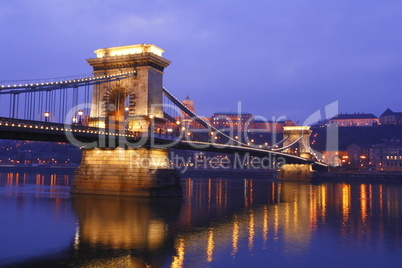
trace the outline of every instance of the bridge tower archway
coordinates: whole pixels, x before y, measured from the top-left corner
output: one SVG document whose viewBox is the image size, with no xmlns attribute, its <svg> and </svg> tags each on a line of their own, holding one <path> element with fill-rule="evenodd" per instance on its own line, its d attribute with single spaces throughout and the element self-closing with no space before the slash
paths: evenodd
<svg viewBox="0 0 402 268">
<path fill-rule="evenodd" d="M 115 129 L 124 130 L 128 128 L 128 124 L 127 120 L 134 115 L 135 111 L 135 91 L 119 86 L 117 87 L 110 87 L 106 92 L 103 97 L 102 104 L 102 115 L 105 119 L 105 127 L 109 129 Z"/>
<path fill-rule="evenodd" d="M 95 50 L 97 57 L 86 60 L 93 68 L 95 76 L 115 75 L 122 73 L 135 71 L 135 76 L 122 80 L 99 84 L 94 87 L 92 98 L 92 106 L 89 121 L 90 126 L 113 128 L 120 128 L 123 124 L 129 130 L 139 132 L 147 132 L 150 122 L 149 117 L 153 118 L 155 128 L 164 128 L 165 122 L 163 114 L 162 99 L 162 86 L 164 70 L 171 62 L 162 57 L 164 50 L 154 45 L 148 44 L 139 44 L 127 46 L 107 48 Z"/>
</svg>

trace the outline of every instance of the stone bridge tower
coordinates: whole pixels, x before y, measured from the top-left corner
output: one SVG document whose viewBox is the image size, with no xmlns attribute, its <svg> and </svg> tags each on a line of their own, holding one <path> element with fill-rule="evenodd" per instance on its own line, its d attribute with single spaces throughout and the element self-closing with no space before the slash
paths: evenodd
<svg viewBox="0 0 402 268">
<path fill-rule="evenodd" d="M 112 82 L 100 84 L 94 87 L 92 99 L 92 105 L 89 123 L 91 126 L 104 127 L 110 129 L 127 129 L 133 131 L 145 132 L 148 130 L 149 118 L 153 117 L 153 122 L 155 130 L 164 129 L 164 125 L 162 101 L 162 89 L 163 71 L 171 62 L 162 57 L 163 50 L 155 45 L 147 44 L 138 44 L 134 45 L 99 49 L 95 51 L 97 57 L 86 61 L 93 67 L 95 76 L 114 75 L 127 72 L 135 71 L 136 75 L 130 78 Z"/>
<path fill-rule="evenodd" d="M 299 156 L 307 159 L 311 159 L 310 139 L 311 131 L 309 126 L 285 126 L 282 132 L 285 140 L 283 146 L 284 147 L 288 146 L 294 143 L 294 145 L 284 150 L 283 152 L 286 153 Z M 308 163 L 304 164 L 284 164 L 281 168 L 278 177 L 283 180 L 310 180 L 312 175 L 312 163 Z"/>
<path fill-rule="evenodd" d="M 129 130 L 137 132 L 147 132 L 151 130 L 150 123 L 153 130 L 163 130 L 165 123 L 162 104 L 162 80 L 164 68 L 171 63 L 162 57 L 163 49 L 153 45 L 140 44 L 128 46 L 99 49 L 95 51 L 97 58 L 87 60 L 94 70 L 95 75 L 99 76 L 112 75 L 131 72 L 135 72 L 135 76 L 117 81 L 113 81 L 95 86 L 93 91 L 91 113 L 88 121 L 90 126 L 108 129 L 108 132 Z M 71 193 L 84 194 L 138 196 L 181 196 L 181 186 L 179 177 L 175 170 L 170 168 L 168 156 L 168 149 L 154 148 L 146 146 L 139 148 L 91 148 L 83 149 L 81 166 L 77 169 L 71 189 Z"/>
<path fill-rule="evenodd" d="M 304 158 L 309 159 L 311 158 L 310 147 L 310 139 L 311 131 L 309 126 L 285 126 L 282 132 L 285 140 L 283 146 L 285 147 L 299 140 L 295 145 L 283 151 L 290 154 L 297 155 Z"/>
</svg>

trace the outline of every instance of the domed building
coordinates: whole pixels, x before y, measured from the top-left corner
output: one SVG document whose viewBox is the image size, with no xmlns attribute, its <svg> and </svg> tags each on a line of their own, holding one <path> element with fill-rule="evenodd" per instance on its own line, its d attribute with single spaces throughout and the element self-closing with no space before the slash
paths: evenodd
<svg viewBox="0 0 402 268">
<path fill-rule="evenodd" d="M 183 126 L 186 126 L 190 128 L 194 128 L 194 123 L 195 123 L 191 118 L 191 116 L 190 116 L 183 111 L 182 110 L 181 117 L 181 122 Z M 195 112 L 194 102 L 187 94 L 187 96 L 182 102 L 184 106 L 190 110 L 190 111 Z"/>
<path fill-rule="evenodd" d="M 182 101 L 183 105 L 187 107 L 190 111 L 194 112 L 195 110 L 194 106 L 194 102 L 187 94 L 187 97 Z"/>
</svg>

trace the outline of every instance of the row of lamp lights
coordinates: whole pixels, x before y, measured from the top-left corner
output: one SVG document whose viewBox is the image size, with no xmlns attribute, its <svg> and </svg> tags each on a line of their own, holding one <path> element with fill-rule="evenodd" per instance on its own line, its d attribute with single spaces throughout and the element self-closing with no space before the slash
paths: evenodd
<svg viewBox="0 0 402 268">
<path fill-rule="evenodd" d="M 78 122 L 80 125 L 82 122 L 82 117 L 84 113 L 82 110 L 78 110 L 77 113 L 79 117 Z M 49 121 L 50 113 L 51 112 L 44 112 L 45 120 L 45 122 L 47 122 Z M 77 119 L 78 118 L 74 117 L 72 119 L 73 124 L 76 123 L 77 123 Z M 150 113 L 149 118 L 151 121 L 154 117 L 154 115 L 152 114 L 151 115 Z M 178 119 L 176 122 L 176 125 L 180 125 L 181 123 Z M 127 112 L 129 111 L 129 107 L 125 107 L 125 111 Z M 181 128 L 183 132 L 184 131 L 187 129 L 184 126 Z M 211 136 L 214 136 L 215 133 L 213 132 L 211 132 Z M 169 129 L 168 132 L 170 132 L 173 130 Z M 188 135 L 190 135 L 190 132 L 188 132 Z"/>
<path fill-rule="evenodd" d="M 84 113 L 82 110 L 79 110 L 77 113 L 79 117 L 78 123 L 82 123 L 82 117 Z M 45 122 L 48 122 L 49 121 L 50 113 L 51 112 L 44 112 L 45 120 Z M 73 123 L 77 123 L 77 118 L 75 117 L 73 117 L 72 120 Z"/>
<path fill-rule="evenodd" d="M 82 110 L 79 110 L 77 113 L 79 117 L 78 122 L 78 123 L 82 123 L 82 117 L 84 113 Z M 45 118 L 45 122 L 48 122 L 49 119 L 48 119 L 50 116 L 50 112 L 45 112 L 44 114 Z M 75 117 L 73 117 L 72 120 L 73 123 L 77 123 L 77 118 Z M 125 111 L 127 112 L 129 111 L 129 107 L 125 107 Z"/>
<path fill-rule="evenodd" d="M 78 122 L 79 124 L 82 123 L 82 117 L 84 113 L 82 110 L 78 110 L 80 111 L 77 111 L 78 117 L 79 115 Z M 51 112 L 44 112 L 45 120 L 45 122 L 48 122 L 49 121 L 50 113 Z M 77 123 L 77 118 L 75 117 L 73 117 L 72 120 L 73 123 Z M 129 112 L 129 107 L 125 107 L 125 111 L 128 112 Z M 153 117 L 153 115 L 150 115 L 150 119 L 154 118 Z"/>
</svg>

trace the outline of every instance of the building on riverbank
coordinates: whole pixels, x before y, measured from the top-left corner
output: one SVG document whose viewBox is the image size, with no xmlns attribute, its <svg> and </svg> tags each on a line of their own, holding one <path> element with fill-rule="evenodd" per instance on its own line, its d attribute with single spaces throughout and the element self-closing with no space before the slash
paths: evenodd
<svg viewBox="0 0 402 268">
<path fill-rule="evenodd" d="M 375 126 L 379 124 L 379 118 L 374 115 L 370 113 L 359 113 L 349 114 L 345 113 L 345 114 L 340 113 L 334 117 L 329 120 L 330 125 L 331 124 L 335 124 L 339 126 L 353 126 L 357 127 L 360 126 Z"/>
<path fill-rule="evenodd" d="M 402 144 L 401 140 L 390 140 L 390 141 L 377 144 L 373 145 L 371 149 L 372 161 L 377 171 L 402 171 Z"/>
<path fill-rule="evenodd" d="M 380 116 L 379 121 L 381 125 L 402 125 L 402 112 L 394 112 L 389 108 Z"/>
</svg>

